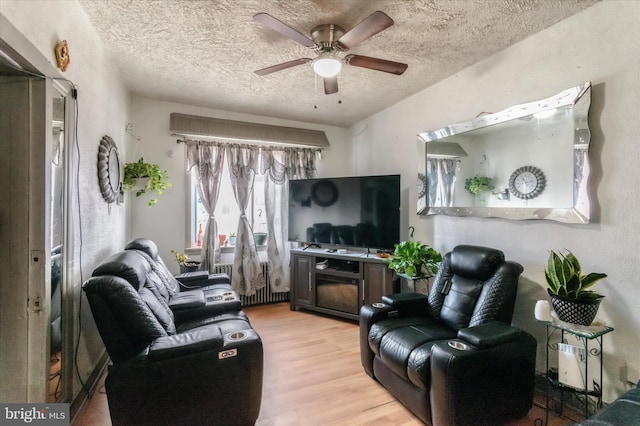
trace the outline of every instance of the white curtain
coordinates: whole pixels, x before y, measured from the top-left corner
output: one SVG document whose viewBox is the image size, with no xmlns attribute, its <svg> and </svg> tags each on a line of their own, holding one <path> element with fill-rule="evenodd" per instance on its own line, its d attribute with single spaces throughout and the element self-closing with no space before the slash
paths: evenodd
<svg viewBox="0 0 640 426">
<path fill-rule="evenodd" d="M 428 158 L 427 163 L 428 205 L 434 207 L 451 207 L 453 203 L 457 164 L 459 160 L 454 159 Z"/>
<path fill-rule="evenodd" d="M 267 253 L 270 288 L 272 292 L 285 292 L 290 290 L 290 271 L 289 266 L 290 258 L 287 241 L 288 229 L 288 180 L 294 178 L 311 178 L 315 173 L 315 161 L 320 151 L 316 149 L 290 148 L 263 148 L 262 155 L 262 172 L 265 176 L 265 199 L 268 236 L 267 241 Z"/>
<path fill-rule="evenodd" d="M 213 270 L 215 264 L 220 262 L 220 252 L 217 234 L 217 225 L 214 213 L 218 198 L 222 174 L 225 146 L 218 143 L 187 140 L 187 172 L 191 172 L 191 168 L 195 166 L 198 174 L 198 193 L 204 207 L 210 218 L 205 226 L 202 244 L 200 269 L 205 270 Z"/>
<path fill-rule="evenodd" d="M 243 145 L 227 145 L 227 161 L 230 173 L 230 178 L 235 198 L 241 213 L 237 231 L 237 235 L 232 272 L 232 287 L 241 295 L 251 296 L 266 284 L 262 272 L 252 230 L 246 215 L 246 211 L 249 202 L 255 175 L 258 167 L 260 150 L 259 146 Z"/>
</svg>

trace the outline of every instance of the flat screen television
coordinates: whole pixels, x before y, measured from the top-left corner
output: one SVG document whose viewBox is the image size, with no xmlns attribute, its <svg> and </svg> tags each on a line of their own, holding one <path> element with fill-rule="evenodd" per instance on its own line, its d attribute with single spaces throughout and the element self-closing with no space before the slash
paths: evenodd
<svg viewBox="0 0 640 426">
<path fill-rule="evenodd" d="M 390 250 L 399 242 L 400 224 L 400 175 L 382 175 L 377 176 L 342 177 L 292 180 L 289 183 L 289 224 L 288 237 L 289 241 L 340 247 L 357 247 Z"/>
</svg>

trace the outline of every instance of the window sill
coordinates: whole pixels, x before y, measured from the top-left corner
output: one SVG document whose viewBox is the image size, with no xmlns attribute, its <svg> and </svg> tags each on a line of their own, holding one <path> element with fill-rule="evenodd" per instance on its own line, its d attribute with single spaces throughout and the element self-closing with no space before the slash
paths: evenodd
<svg viewBox="0 0 640 426">
<path fill-rule="evenodd" d="M 201 247 L 194 247 L 190 248 L 186 248 L 184 253 L 190 256 L 194 256 L 200 255 L 201 251 Z M 235 246 L 225 246 L 221 247 L 221 253 L 234 253 L 235 249 Z M 265 251 L 266 251 L 266 245 L 262 245 L 260 246 L 256 246 L 258 252 Z"/>
</svg>

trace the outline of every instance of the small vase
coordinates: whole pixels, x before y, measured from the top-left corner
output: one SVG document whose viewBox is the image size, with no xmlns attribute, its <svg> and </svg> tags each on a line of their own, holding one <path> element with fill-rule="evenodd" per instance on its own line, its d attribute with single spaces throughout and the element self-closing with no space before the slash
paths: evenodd
<svg viewBox="0 0 640 426">
<path fill-rule="evenodd" d="M 560 320 L 568 323 L 586 326 L 591 325 L 597 313 L 602 298 L 592 299 L 578 299 L 568 298 L 556 295 L 549 292 L 551 303 Z"/>
</svg>

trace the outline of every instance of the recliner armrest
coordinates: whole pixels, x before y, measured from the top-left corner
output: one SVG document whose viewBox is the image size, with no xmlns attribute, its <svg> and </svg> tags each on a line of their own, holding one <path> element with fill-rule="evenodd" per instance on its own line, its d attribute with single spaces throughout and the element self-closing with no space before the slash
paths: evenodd
<svg viewBox="0 0 640 426">
<path fill-rule="evenodd" d="M 427 295 L 420 293 L 394 293 L 382 297 L 382 301 L 386 304 L 391 305 L 393 308 L 398 310 L 400 316 L 426 315 L 427 309 L 428 299 Z"/>
<path fill-rule="evenodd" d="M 224 273 L 217 273 L 211 274 L 207 271 L 199 271 L 195 272 L 185 273 L 174 276 L 178 280 L 180 284 L 180 291 L 186 291 L 221 284 L 230 284 L 230 279 L 228 275 Z"/>
<path fill-rule="evenodd" d="M 179 310 L 188 309 L 205 306 L 206 302 L 205 292 L 201 290 L 191 290 L 193 291 L 188 291 L 172 293 L 170 297 L 169 304 L 170 309 L 175 312 Z"/>
<path fill-rule="evenodd" d="M 505 324 L 496 325 L 494 330 L 503 329 L 505 333 L 499 333 L 502 337 L 491 343 L 483 332 L 489 333 L 495 326 L 487 324 L 471 328 L 480 329 L 481 333 L 476 333 L 475 342 L 467 341 L 466 347 L 457 347 L 456 340 L 436 342 L 431 349 L 430 367 L 431 373 L 430 401 L 432 410 L 431 417 L 433 424 L 470 425 L 476 423 L 479 418 L 501 419 L 492 424 L 503 424 L 515 417 L 524 416 L 532 406 L 534 392 L 536 349 L 537 342 L 533 336 L 522 330 L 516 333 L 506 332 L 513 327 Z M 500 401 L 500 404 L 487 404 L 486 401 Z M 475 344 L 489 345 L 481 348 Z M 475 397 L 483 394 L 482 398 Z"/>
<path fill-rule="evenodd" d="M 159 361 L 205 351 L 222 347 L 224 344 L 224 339 L 219 326 L 213 325 L 206 327 L 200 327 L 191 331 L 169 336 L 160 337 L 153 342 L 149 348 L 148 357 L 150 361 Z"/>
<path fill-rule="evenodd" d="M 462 340 L 480 349 L 484 349 L 492 347 L 517 339 L 520 335 L 522 331 L 516 327 L 497 321 L 493 321 L 477 326 L 460 329 L 457 335 L 458 339 Z"/>
<path fill-rule="evenodd" d="M 209 271 L 197 271 L 182 273 L 175 275 L 176 280 L 185 283 L 192 281 L 206 280 L 209 275 Z"/>
</svg>

